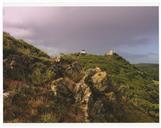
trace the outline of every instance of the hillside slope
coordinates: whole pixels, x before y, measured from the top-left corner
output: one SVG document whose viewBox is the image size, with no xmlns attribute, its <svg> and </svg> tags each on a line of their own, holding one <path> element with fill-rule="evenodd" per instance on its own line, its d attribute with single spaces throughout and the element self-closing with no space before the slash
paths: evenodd
<svg viewBox="0 0 161 128">
<path fill-rule="evenodd" d="M 135 64 L 136 67 L 142 71 L 146 73 L 153 79 L 157 81 L 159 81 L 159 64 L 154 64 L 143 63 L 139 64 Z"/>
<path fill-rule="evenodd" d="M 159 85 L 155 84 L 151 78 L 146 74 L 115 53 L 114 55 L 108 56 L 88 55 L 68 54 L 69 55 L 62 54 L 58 61 L 50 57 L 45 53 L 24 41 L 16 39 L 7 33 L 4 33 L 3 51 L 4 55 L 3 57 L 4 73 L 4 122 L 159 122 Z"/>
</svg>

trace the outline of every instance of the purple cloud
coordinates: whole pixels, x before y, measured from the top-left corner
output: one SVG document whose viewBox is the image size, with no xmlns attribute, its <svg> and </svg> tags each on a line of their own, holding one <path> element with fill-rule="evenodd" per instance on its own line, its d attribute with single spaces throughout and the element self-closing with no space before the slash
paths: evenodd
<svg viewBox="0 0 161 128">
<path fill-rule="evenodd" d="M 113 49 L 117 52 L 123 52 L 127 51 L 127 53 L 133 54 L 139 49 L 143 50 L 137 52 L 141 55 L 148 55 L 152 52 L 158 55 L 158 45 L 159 47 L 158 38 L 158 7 L 4 7 L 4 30 L 10 33 L 18 38 L 22 38 L 27 40 L 31 42 L 35 45 L 48 52 L 52 54 L 64 52 L 74 52 L 82 50 L 80 49 L 85 49 L 89 52 L 97 54 L 104 54 L 107 50 Z M 153 62 L 158 62 L 158 58 L 156 58 L 149 56 Z M 132 56 L 128 58 L 135 58 L 135 62 L 141 61 L 136 57 Z M 147 61 L 151 62 L 149 58 Z M 135 49 L 132 51 L 129 49 Z M 125 45 L 126 49 L 123 48 Z"/>
</svg>

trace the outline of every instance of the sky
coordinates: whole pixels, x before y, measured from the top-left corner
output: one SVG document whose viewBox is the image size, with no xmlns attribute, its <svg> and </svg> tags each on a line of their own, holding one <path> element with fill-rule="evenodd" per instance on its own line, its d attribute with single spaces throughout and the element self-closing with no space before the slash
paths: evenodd
<svg viewBox="0 0 161 128">
<path fill-rule="evenodd" d="M 104 7 L 29 7 L 4 7 L 3 24 L 4 31 L 9 33 L 13 36 L 19 39 L 23 39 L 27 41 L 33 45 L 45 51 L 50 55 L 57 55 L 61 53 L 65 53 L 78 52 L 84 49 L 89 53 L 94 54 L 102 55 L 111 50 L 112 50 L 122 56 L 126 59 L 131 63 L 159 63 L 159 16 L 158 7 L 152 7 L 148 6 L 144 7 L 139 6 L 137 7 L 112 7 L 108 6 Z"/>
</svg>

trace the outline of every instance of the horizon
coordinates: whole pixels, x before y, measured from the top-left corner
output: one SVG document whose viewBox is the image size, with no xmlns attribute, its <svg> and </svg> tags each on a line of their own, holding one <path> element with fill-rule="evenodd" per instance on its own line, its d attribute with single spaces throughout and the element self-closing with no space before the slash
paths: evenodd
<svg viewBox="0 0 161 128">
<path fill-rule="evenodd" d="M 62 54 L 71 54 L 80 53 L 82 51 L 86 51 L 87 54 L 90 55 L 104 56 L 106 53 L 111 51 L 112 50 L 112 52 L 118 54 L 120 57 L 120 54 L 115 51 L 114 52 L 111 48 L 111 50 L 104 52 L 104 54 L 99 54 L 89 53 L 86 49 L 82 49 L 81 51 L 73 52 L 64 53 Z M 157 65 L 160 63 L 148 63 L 140 62 L 138 63 L 129 63 L 132 64 L 157 64 Z M 59 56 L 59 55 L 63 53 L 60 53 L 59 54 L 51 55 L 48 56 L 52 57 Z M 24 40 L 25 42 L 33 46 L 37 48 L 37 47 L 32 44 L 31 44 L 28 42 L 27 42 Z M 10 33 L 3 31 L 3 33 L 5 33 L 9 34 L 11 37 L 12 35 L 11 36 Z M 41 49 L 39 50 L 42 50 L 44 53 L 49 54 L 47 52 Z M 24 39 L 19 39 L 19 40 L 23 40 Z M 125 58 L 128 62 L 129 60 L 128 61 L 125 57 L 124 60 Z M 17 37 L 16 39 L 18 39 Z M 122 55 L 121 57 L 123 57 Z"/>
<path fill-rule="evenodd" d="M 4 31 L 8 32 L 13 36 L 19 39 L 23 39 L 34 46 L 44 51 L 51 56 L 62 53 L 71 53 L 78 52 L 84 49 L 89 53 L 98 55 L 102 55 L 111 49 L 118 54 L 126 59 L 133 64 L 144 63 L 159 64 L 159 55 L 158 14 L 158 7 L 4 7 L 4 19 L 3 17 L 4 25 Z M 35 15 L 39 13 L 42 15 Z"/>
</svg>

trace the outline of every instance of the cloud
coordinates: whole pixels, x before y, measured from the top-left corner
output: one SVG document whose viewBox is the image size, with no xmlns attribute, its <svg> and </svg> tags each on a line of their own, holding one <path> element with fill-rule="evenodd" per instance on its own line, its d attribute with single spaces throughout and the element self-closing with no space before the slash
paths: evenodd
<svg viewBox="0 0 161 128">
<path fill-rule="evenodd" d="M 19 38 L 22 38 L 30 41 L 34 44 L 44 46 L 49 52 L 52 47 L 59 50 L 57 52 L 62 52 L 61 50 L 69 52 L 74 52 L 83 49 L 85 49 L 91 53 L 102 54 L 111 49 L 119 50 L 123 51 L 122 47 L 126 46 L 128 48 L 132 47 L 134 48 L 139 46 L 145 48 L 150 44 L 152 47 L 156 47 L 159 45 L 158 40 L 158 7 L 4 7 L 4 30 Z M 150 50 L 144 53 L 147 54 L 155 49 L 148 49 Z M 54 54 L 56 52 L 50 52 Z"/>
<path fill-rule="evenodd" d="M 132 63 L 159 63 L 159 54 L 155 53 L 147 53 L 149 54 L 145 53 L 143 54 L 131 53 L 125 52 L 121 52 L 120 55 L 122 55 L 122 56 L 126 58 L 124 59 L 126 59 Z"/>
</svg>

